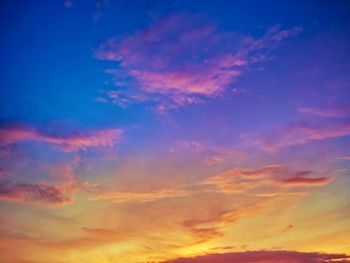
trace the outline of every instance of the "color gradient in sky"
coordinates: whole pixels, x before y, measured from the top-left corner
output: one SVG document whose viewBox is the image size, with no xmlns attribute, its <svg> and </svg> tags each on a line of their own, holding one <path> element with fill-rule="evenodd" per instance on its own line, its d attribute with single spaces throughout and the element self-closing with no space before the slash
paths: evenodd
<svg viewBox="0 0 350 263">
<path fill-rule="evenodd" d="M 233 262 L 304 263 L 350 262 L 350 1 L 315 1 L 145 0 L 128 1 L 114 0 L 37 0 L 33 1 L 3 0 L 1 6 L 0 188 L 0 263 L 161 263 L 229 263 Z"/>
</svg>

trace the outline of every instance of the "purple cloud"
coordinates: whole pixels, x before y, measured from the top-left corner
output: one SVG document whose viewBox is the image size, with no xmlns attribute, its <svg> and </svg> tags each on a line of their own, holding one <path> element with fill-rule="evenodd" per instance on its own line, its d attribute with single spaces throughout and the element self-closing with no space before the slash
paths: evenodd
<svg viewBox="0 0 350 263">
<path fill-rule="evenodd" d="M 49 205 L 62 205 L 71 202 L 70 198 L 64 196 L 64 193 L 58 188 L 52 185 L 44 184 L 35 184 L 25 183 L 11 184 L 2 180 L 0 183 L 0 200 L 5 200 L 18 202 L 23 203 L 31 202 Z"/>
</svg>

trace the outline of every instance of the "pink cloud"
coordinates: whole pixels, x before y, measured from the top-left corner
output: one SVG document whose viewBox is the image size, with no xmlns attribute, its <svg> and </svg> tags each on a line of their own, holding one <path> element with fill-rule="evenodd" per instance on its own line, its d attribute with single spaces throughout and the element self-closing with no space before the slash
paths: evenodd
<svg viewBox="0 0 350 263">
<path fill-rule="evenodd" d="M 227 86 L 234 82 L 244 70 L 244 66 L 265 60 L 265 56 L 262 52 L 266 49 L 275 48 L 279 42 L 286 38 L 297 35 L 303 28 L 298 27 L 287 30 L 281 30 L 276 26 L 269 29 L 266 34 L 259 38 L 247 37 L 234 32 L 219 32 L 217 25 L 213 23 L 203 23 L 203 17 L 178 14 L 164 17 L 148 27 L 133 34 L 125 37 L 114 37 L 101 44 L 94 54 L 97 59 L 115 61 L 120 62 L 121 70 L 109 71 L 120 80 L 120 74 L 133 77 L 136 81 L 145 95 L 151 99 L 156 94 L 165 97 L 171 106 L 198 103 L 198 95 L 205 98 L 217 96 L 223 92 Z M 168 104 L 161 106 L 167 108 Z"/>
<path fill-rule="evenodd" d="M 297 122 L 285 126 L 279 127 L 272 131 L 268 134 L 264 136 L 260 136 L 256 139 L 252 139 L 250 143 L 257 145 L 261 149 L 265 151 L 273 153 L 285 148 L 296 145 L 301 145 L 306 144 L 313 141 L 318 141 L 335 138 L 342 137 L 350 135 L 350 123 L 339 123 L 323 125 L 315 125 L 310 123 L 304 122 Z"/>
<path fill-rule="evenodd" d="M 350 262 L 348 255 L 342 254 L 331 254 L 310 252 L 282 251 L 272 251 L 251 251 L 230 253 L 218 254 L 210 254 L 189 258 L 180 258 L 162 262 L 165 263 L 226 263 L 230 262 L 251 263 L 257 262 L 276 263 L 288 263 L 292 262 L 297 263 L 318 263 L 337 262 L 341 262 L 345 263 Z"/>
<path fill-rule="evenodd" d="M 350 105 L 337 105 L 339 106 L 325 107 L 302 107 L 298 108 L 299 111 L 307 114 L 319 116 L 324 117 L 332 117 L 337 118 L 346 117 L 350 116 Z"/>
<path fill-rule="evenodd" d="M 44 184 L 36 184 L 24 183 L 12 184 L 2 181 L 0 184 L 0 200 L 5 200 L 19 202 L 31 202 L 50 205 L 62 205 L 71 202 L 70 198 L 64 196 L 63 192 L 60 191 L 60 189 L 52 185 Z"/>
<path fill-rule="evenodd" d="M 84 150 L 88 148 L 109 147 L 113 147 L 113 145 L 121 139 L 122 133 L 122 129 L 110 129 L 91 131 L 87 134 L 80 134 L 68 136 L 58 136 L 48 135 L 40 132 L 35 129 L 29 128 L 0 128 L 0 143 L 4 144 L 8 144 L 15 143 L 23 141 L 35 141 L 53 144 L 59 147 L 68 152 L 80 150 Z"/>
<path fill-rule="evenodd" d="M 336 158 L 339 160 L 350 161 L 350 156 L 342 156 L 340 157 Z"/>
</svg>

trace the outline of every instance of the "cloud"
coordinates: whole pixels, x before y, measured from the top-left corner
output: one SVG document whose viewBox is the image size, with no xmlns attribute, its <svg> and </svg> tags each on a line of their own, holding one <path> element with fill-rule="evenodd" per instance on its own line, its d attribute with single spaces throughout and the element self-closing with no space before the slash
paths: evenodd
<svg viewBox="0 0 350 263">
<path fill-rule="evenodd" d="M 247 203 L 238 207 L 234 208 L 227 209 L 216 207 L 212 207 L 206 211 L 203 211 L 199 214 L 194 214 L 189 218 L 183 220 L 181 224 L 185 229 L 188 232 L 195 238 L 192 245 L 199 244 L 217 238 L 224 236 L 225 231 L 224 229 L 228 227 L 233 225 L 236 221 L 241 220 L 246 217 L 259 213 L 262 209 L 261 201 L 260 200 L 254 203 Z"/>
<path fill-rule="evenodd" d="M 283 251 L 272 251 L 252 251 L 240 252 L 217 254 L 210 254 L 189 258 L 180 258 L 172 260 L 165 261 L 162 263 L 225 263 L 229 262 L 252 263 L 256 262 L 277 263 L 288 263 L 292 262 L 297 263 L 314 263 L 345 262 L 350 262 L 350 257 L 344 254 L 332 254 L 309 252 Z"/>
<path fill-rule="evenodd" d="M 168 198 L 172 198 L 185 196 L 190 194 L 186 190 L 176 189 L 162 189 L 164 190 L 159 190 L 144 192 L 119 191 L 105 191 L 89 199 L 94 201 L 101 200 L 111 200 L 115 203 L 136 202 L 148 202 L 155 201 L 161 199 Z"/>
<path fill-rule="evenodd" d="M 47 134 L 45 134 L 37 130 L 32 128 L 14 127 L 5 127 L 0 129 L 0 144 L 10 144 L 25 141 L 35 141 L 42 142 L 55 145 L 68 152 L 76 151 L 80 150 L 84 150 L 88 148 L 111 147 L 117 142 L 121 139 L 122 134 L 122 130 L 117 128 L 100 130 L 90 131 L 85 134 L 75 134 L 67 136 L 62 136 Z"/>
<path fill-rule="evenodd" d="M 202 184 L 216 187 L 220 191 L 226 193 L 244 193 L 248 191 L 261 185 L 262 181 L 271 176 L 278 171 L 284 170 L 283 166 L 277 164 L 275 165 L 271 165 L 256 169 L 246 168 L 233 168 L 214 176 L 208 177 Z"/>
<path fill-rule="evenodd" d="M 61 205 L 66 204 L 71 202 L 70 198 L 64 196 L 64 193 L 61 192 L 60 189 L 52 185 L 46 184 L 37 184 L 23 183 L 11 184 L 2 180 L 0 183 L 0 200 L 4 200 L 27 203 L 28 202 L 38 203 L 48 205 Z"/>
<path fill-rule="evenodd" d="M 350 156 L 342 156 L 337 158 L 339 160 L 349 161 L 350 160 Z"/>
<path fill-rule="evenodd" d="M 294 225 L 291 224 L 287 226 L 279 233 L 282 234 L 288 232 L 295 227 L 294 226 Z"/>
<path fill-rule="evenodd" d="M 272 27 L 260 38 L 245 36 L 235 32 L 221 32 L 215 23 L 205 22 L 204 18 L 198 15 L 188 15 L 183 13 L 165 16 L 151 25 L 128 36 L 122 37 L 114 37 L 101 44 L 94 54 L 97 59 L 114 61 L 119 62 L 120 68 L 109 70 L 118 80 L 116 86 L 124 85 L 121 79 L 132 77 L 140 88 L 136 93 L 140 95 L 140 90 L 150 100 L 160 100 L 158 110 L 199 102 L 204 98 L 216 97 L 220 94 L 244 72 L 244 67 L 248 65 L 263 61 L 269 58 L 263 51 L 277 47 L 279 42 L 289 37 L 296 36 L 303 28 L 297 27 L 283 31 L 277 26 Z"/>
<path fill-rule="evenodd" d="M 132 202 L 136 203 L 153 202 L 169 198 L 175 198 L 192 196 L 196 194 L 216 193 L 227 194 L 249 194 L 254 196 L 267 197 L 283 194 L 283 191 L 295 186 L 303 186 L 314 187 L 328 185 L 331 181 L 332 177 L 314 177 L 315 172 L 307 170 L 295 171 L 284 165 L 280 164 L 271 164 L 258 168 L 243 168 L 239 167 L 233 168 L 213 176 L 208 177 L 192 184 L 182 185 L 160 189 L 145 191 L 116 190 L 110 189 L 100 186 L 94 194 L 88 199 L 92 201 L 109 200 L 115 203 L 128 203 Z"/>
<path fill-rule="evenodd" d="M 250 143 L 256 145 L 261 149 L 267 152 L 275 153 L 282 149 L 287 148 L 291 146 L 300 145 L 306 144 L 310 142 L 342 137 L 350 135 L 350 123 L 335 123 L 329 124 L 317 125 L 307 122 L 296 122 L 284 126 L 278 127 L 267 134 L 254 139 L 250 139 Z"/>
<path fill-rule="evenodd" d="M 207 178 L 202 184 L 204 185 L 213 186 L 223 193 L 244 193 L 248 194 L 250 193 L 255 195 L 268 197 L 277 194 L 282 194 L 283 189 L 293 186 L 306 186 L 313 187 L 326 185 L 331 182 L 332 177 L 309 177 L 315 173 L 312 171 L 295 171 L 284 165 L 280 164 L 273 164 L 257 168 L 233 168 L 214 176 Z"/>
<path fill-rule="evenodd" d="M 223 234 L 221 228 L 220 230 L 220 225 L 231 223 L 238 218 L 232 216 L 233 211 L 225 211 L 215 210 L 207 214 L 206 216 L 196 217 L 182 221 L 182 226 L 186 228 L 186 230 L 196 237 L 196 243 L 200 243 L 213 238 L 222 236 Z M 230 216 L 231 221 L 226 219 Z"/>
<path fill-rule="evenodd" d="M 346 117 L 350 116 L 350 105 L 336 105 L 338 106 L 326 107 L 302 107 L 298 108 L 299 111 L 310 115 L 314 115 L 324 117 L 330 117 L 337 118 Z"/>
<path fill-rule="evenodd" d="M 293 185 L 314 186 L 320 186 L 329 184 L 331 182 L 331 178 L 329 177 L 319 177 L 313 178 L 302 176 L 293 176 L 280 181 L 283 184 L 289 185 Z"/>
<path fill-rule="evenodd" d="M 177 153 L 178 152 L 183 155 L 186 154 L 193 155 L 200 158 L 205 162 L 207 166 L 213 166 L 222 164 L 230 160 L 234 159 L 236 160 L 244 156 L 243 152 L 236 149 L 222 147 L 207 145 L 199 141 L 195 141 L 179 141 L 174 148 L 169 151 Z"/>
</svg>

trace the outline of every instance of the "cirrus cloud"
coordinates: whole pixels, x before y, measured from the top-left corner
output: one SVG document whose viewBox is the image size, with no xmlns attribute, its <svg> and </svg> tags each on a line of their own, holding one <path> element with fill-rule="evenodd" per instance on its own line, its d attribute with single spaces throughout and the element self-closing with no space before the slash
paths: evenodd
<svg viewBox="0 0 350 263">
<path fill-rule="evenodd" d="M 264 135 L 260 135 L 250 141 L 251 144 L 258 146 L 261 150 L 272 153 L 275 153 L 281 150 L 289 147 L 299 145 L 303 145 L 315 141 L 319 141 L 336 138 L 348 136 L 350 135 L 350 123 L 345 122 L 337 123 L 327 123 L 315 124 L 310 122 L 302 121 L 291 123 L 283 125 L 272 130 Z"/>
</svg>

